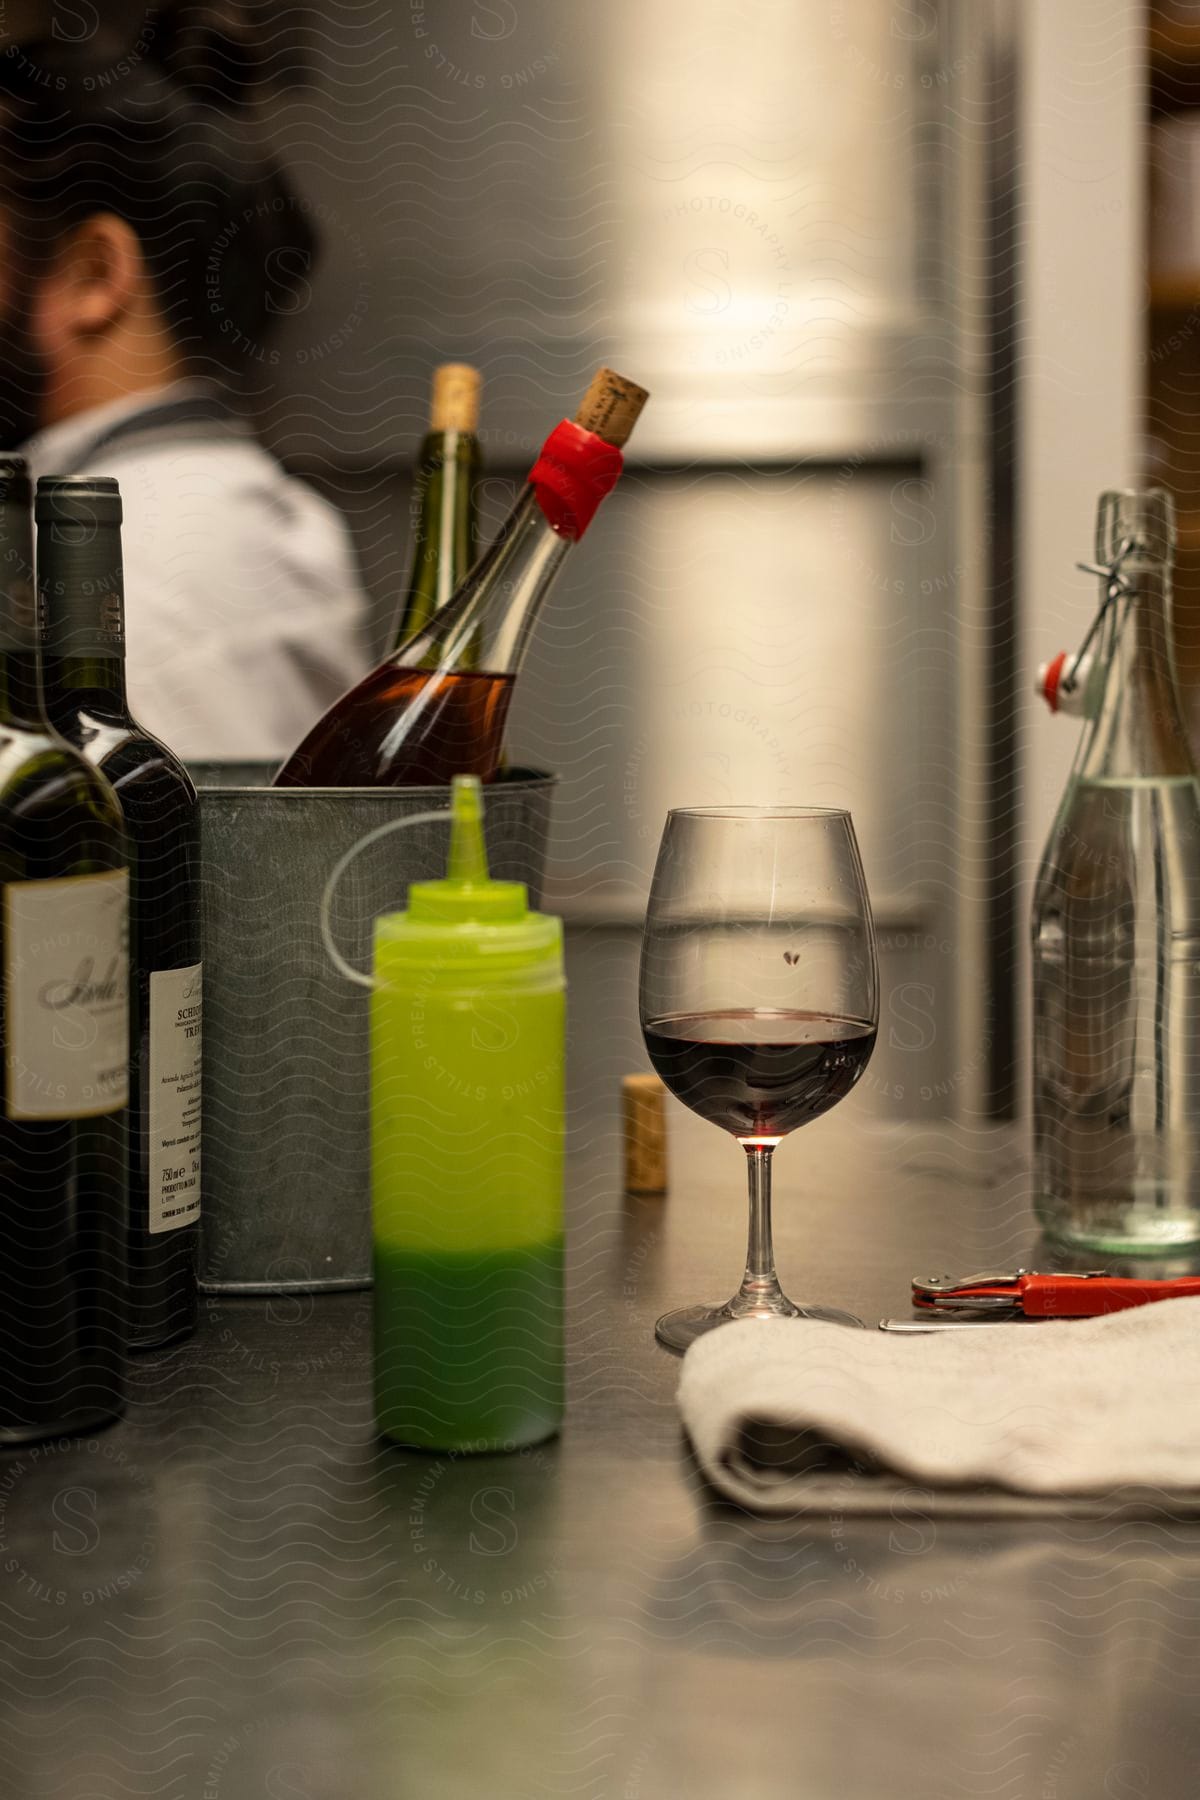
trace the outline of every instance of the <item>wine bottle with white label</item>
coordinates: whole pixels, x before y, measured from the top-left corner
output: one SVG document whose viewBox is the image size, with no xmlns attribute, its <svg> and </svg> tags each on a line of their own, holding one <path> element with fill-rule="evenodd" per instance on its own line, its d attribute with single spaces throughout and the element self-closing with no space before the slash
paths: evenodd
<svg viewBox="0 0 1200 1800">
<path fill-rule="evenodd" d="M 189 1334 L 197 1321 L 196 1272 L 200 1210 L 201 966 L 199 932 L 197 797 L 190 776 L 176 756 L 133 718 L 126 698 L 121 503 L 116 480 L 45 477 L 38 482 L 36 504 L 44 704 L 51 724 L 112 782 L 124 814 L 131 847 L 131 937 L 133 968 L 131 1023 L 129 1341 L 132 1348 L 159 1345 Z"/>
<path fill-rule="evenodd" d="M 97 1428 L 123 1411 L 127 1232 L 126 1136 L 129 1012 L 127 855 L 120 808 L 109 783 L 50 730 L 40 704 L 29 478 L 20 458 L 0 457 L 0 1445 Z"/>
</svg>

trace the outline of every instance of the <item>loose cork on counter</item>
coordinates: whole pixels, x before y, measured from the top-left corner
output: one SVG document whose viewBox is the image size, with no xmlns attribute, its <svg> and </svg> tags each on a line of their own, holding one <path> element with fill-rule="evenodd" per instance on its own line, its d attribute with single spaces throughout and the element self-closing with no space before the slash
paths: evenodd
<svg viewBox="0 0 1200 1800">
<path fill-rule="evenodd" d="M 667 1192 L 667 1157 L 665 1111 L 665 1086 L 656 1074 L 630 1074 L 622 1080 L 622 1102 L 624 1141 L 624 1185 L 627 1192 L 634 1194 L 661 1195 Z"/>
<path fill-rule="evenodd" d="M 609 368 L 603 366 L 594 376 L 573 421 L 619 449 L 626 443 L 649 396 L 648 391 Z"/>
<path fill-rule="evenodd" d="M 438 432 L 453 431 L 474 433 L 478 426 L 482 377 L 480 371 L 468 364 L 448 363 L 437 366 L 433 376 L 429 429 Z"/>
</svg>

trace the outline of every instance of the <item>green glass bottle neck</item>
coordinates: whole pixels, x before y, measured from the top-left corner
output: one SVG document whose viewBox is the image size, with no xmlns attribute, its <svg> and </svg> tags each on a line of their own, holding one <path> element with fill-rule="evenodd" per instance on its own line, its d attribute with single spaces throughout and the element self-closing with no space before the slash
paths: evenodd
<svg viewBox="0 0 1200 1800">
<path fill-rule="evenodd" d="M 415 498 L 417 505 L 412 569 L 396 641 L 396 649 L 425 628 L 448 602 L 468 573 L 477 555 L 475 488 L 480 466 L 478 439 L 471 433 L 447 431 L 427 434 L 418 457 Z"/>
<path fill-rule="evenodd" d="M 46 716 L 41 702 L 37 653 L 33 648 L 25 650 L 0 650 L 0 726 L 46 730 Z"/>
<path fill-rule="evenodd" d="M 63 655 L 47 650 L 42 655 L 42 684 L 46 715 L 56 724 L 82 711 L 102 720 L 122 721 L 129 719 L 124 658 L 120 655 Z"/>
<path fill-rule="evenodd" d="M 27 496 L 14 517 L 9 511 L 2 521 L 4 543 L 0 551 L 0 724 L 45 728 L 45 718 L 40 696 L 38 665 L 38 640 L 32 541 Z"/>
<path fill-rule="evenodd" d="M 37 661 L 38 639 L 36 587 L 29 483 L 23 465 L 7 459 L 5 473 L 0 479 L 0 725 L 45 729 L 45 717 L 41 703 Z"/>
<path fill-rule="evenodd" d="M 1131 591 L 1112 602 L 1102 627 L 1099 655 L 1104 674 L 1102 695 L 1090 729 L 1081 745 L 1076 774 L 1081 779 L 1096 781 L 1195 776 L 1195 767 L 1183 717 L 1170 638 L 1170 568 L 1147 557 L 1124 563 L 1121 573 Z"/>
</svg>

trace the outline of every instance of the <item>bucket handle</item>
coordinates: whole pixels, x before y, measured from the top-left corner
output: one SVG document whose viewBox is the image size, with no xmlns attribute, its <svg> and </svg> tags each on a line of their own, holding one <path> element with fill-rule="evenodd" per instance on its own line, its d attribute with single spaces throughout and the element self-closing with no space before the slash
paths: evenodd
<svg viewBox="0 0 1200 1800">
<path fill-rule="evenodd" d="M 336 889 L 350 864 L 364 849 L 393 832 L 425 823 L 451 819 L 451 807 L 428 811 L 389 821 L 369 832 L 356 842 L 336 863 L 324 887 L 320 904 L 320 926 L 323 943 L 328 956 L 340 974 L 348 980 L 371 990 L 379 986 L 372 975 L 356 968 L 343 957 L 335 942 L 332 927 L 332 905 Z"/>
</svg>

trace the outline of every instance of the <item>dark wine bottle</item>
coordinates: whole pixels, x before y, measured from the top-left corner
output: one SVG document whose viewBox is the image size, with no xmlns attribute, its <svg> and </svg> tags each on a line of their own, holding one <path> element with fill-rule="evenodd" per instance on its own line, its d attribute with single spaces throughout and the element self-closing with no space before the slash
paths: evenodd
<svg viewBox="0 0 1200 1800">
<path fill-rule="evenodd" d="M 572 544 L 579 539 L 622 471 L 621 451 L 647 398 L 646 391 L 606 368 L 596 374 L 574 422 L 564 421 L 550 434 L 530 474 L 528 484 L 493 544 L 462 583 L 452 600 L 418 633 L 333 704 L 282 766 L 274 781 L 279 786 L 385 786 L 447 783 L 459 772 L 490 780 L 499 766 L 511 692 L 540 609 Z M 477 668 L 472 661 L 480 637 L 485 645 Z"/>
<path fill-rule="evenodd" d="M 0 1444 L 97 1428 L 123 1411 L 126 1277 L 126 1110 L 128 1079 L 128 862 L 120 809 L 109 783 L 49 728 L 39 700 L 29 478 L 19 458 L 0 457 L 0 1215 Z"/>
<path fill-rule="evenodd" d="M 197 796 L 182 762 L 133 718 L 126 698 L 120 496 L 114 479 L 40 479 L 36 499 L 44 704 L 50 721 L 113 785 L 125 816 L 132 857 L 130 912 L 134 975 L 130 1049 L 129 1343 L 144 1348 L 181 1338 L 193 1329 L 197 1317 L 196 1274 L 200 1210 L 201 960 L 199 926 Z"/>
<path fill-rule="evenodd" d="M 477 436 L 481 376 L 478 371 L 466 364 L 442 364 L 434 371 L 428 432 L 418 453 L 414 490 L 416 512 L 412 568 L 394 646 L 398 649 L 429 625 L 451 598 L 477 558 L 478 540 L 475 489 L 481 462 Z M 475 667 L 480 647 L 478 637 L 467 647 L 462 667 Z"/>
</svg>

